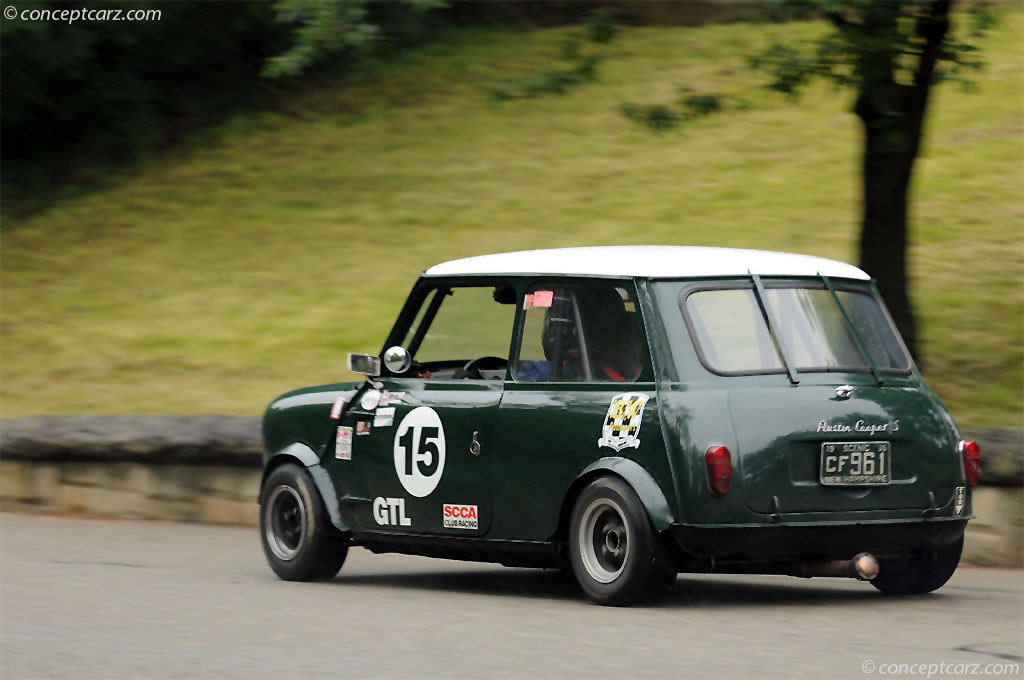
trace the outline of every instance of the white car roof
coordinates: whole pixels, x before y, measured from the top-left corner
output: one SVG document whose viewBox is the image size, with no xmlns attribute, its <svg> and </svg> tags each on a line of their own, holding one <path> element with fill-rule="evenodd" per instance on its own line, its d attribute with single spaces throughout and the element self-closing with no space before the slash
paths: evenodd
<svg viewBox="0 0 1024 680">
<path fill-rule="evenodd" d="M 679 246 L 600 246 L 511 252 L 479 256 L 445 262 L 434 266 L 424 272 L 424 276 L 468 276 L 501 274 L 663 278 L 696 278 L 757 275 L 764 276 L 825 276 L 850 279 L 870 280 L 869 276 L 857 267 L 838 261 L 806 255 L 744 249 Z"/>
</svg>

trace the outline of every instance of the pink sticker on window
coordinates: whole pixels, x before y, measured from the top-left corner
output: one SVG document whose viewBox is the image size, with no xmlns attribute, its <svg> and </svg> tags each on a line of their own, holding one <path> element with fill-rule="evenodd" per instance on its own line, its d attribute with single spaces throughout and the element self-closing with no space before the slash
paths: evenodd
<svg viewBox="0 0 1024 680">
<path fill-rule="evenodd" d="M 332 407 L 330 414 L 330 419 L 339 419 L 345 402 L 345 397 L 337 397 Z"/>
<path fill-rule="evenodd" d="M 553 298 L 553 291 L 545 291 L 539 290 L 534 292 L 533 297 L 533 306 L 540 308 L 549 308 L 552 306 Z"/>
<path fill-rule="evenodd" d="M 534 305 L 533 302 L 533 294 L 527 294 L 524 298 L 523 309 L 526 310 L 532 309 Z"/>
</svg>

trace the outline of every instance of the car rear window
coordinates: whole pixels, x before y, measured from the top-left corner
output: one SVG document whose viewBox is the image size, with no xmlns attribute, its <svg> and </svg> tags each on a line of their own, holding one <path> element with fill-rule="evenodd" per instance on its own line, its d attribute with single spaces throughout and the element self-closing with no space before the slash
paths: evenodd
<svg viewBox="0 0 1024 680">
<path fill-rule="evenodd" d="M 754 287 L 718 288 L 693 291 L 684 297 L 683 309 L 693 338 L 707 367 L 715 372 L 729 374 L 770 373 L 785 371 L 783 346 L 794 368 L 801 372 L 870 371 L 868 356 L 878 370 L 906 372 L 910 363 L 894 329 L 878 302 L 867 293 L 844 290 L 836 291 L 842 310 L 830 291 L 823 288 L 784 286 L 768 286 L 762 304 Z M 766 311 L 776 320 L 778 328 L 769 328 Z M 842 317 L 844 310 L 851 323 Z"/>
</svg>

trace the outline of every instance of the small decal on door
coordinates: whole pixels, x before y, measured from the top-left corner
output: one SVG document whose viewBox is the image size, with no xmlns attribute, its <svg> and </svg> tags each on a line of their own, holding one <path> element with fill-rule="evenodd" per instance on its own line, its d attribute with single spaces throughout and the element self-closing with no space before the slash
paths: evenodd
<svg viewBox="0 0 1024 680">
<path fill-rule="evenodd" d="M 342 460 L 351 460 L 352 446 L 353 428 L 349 426 L 342 426 L 337 429 L 335 448 L 335 458 Z"/>
<path fill-rule="evenodd" d="M 599 447 L 610 447 L 616 451 L 620 451 L 626 448 L 638 448 L 640 444 L 639 438 L 644 408 L 650 396 L 642 393 L 624 393 L 613 396 L 602 427 L 602 436 L 597 442 Z"/>
<path fill-rule="evenodd" d="M 395 413 L 395 407 L 379 407 L 375 413 L 373 424 L 374 427 L 389 427 L 393 424 Z"/>
<path fill-rule="evenodd" d="M 465 505 L 443 504 L 442 512 L 443 528 L 463 529 L 474 530 L 478 529 L 478 513 L 476 505 Z"/>
<path fill-rule="evenodd" d="M 367 435 L 371 433 L 371 426 L 369 421 L 358 421 L 356 425 L 356 435 Z"/>
<path fill-rule="evenodd" d="M 330 418 L 336 420 L 340 418 L 345 402 L 345 397 L 338 396 L 334 402 L 330 414 Z"/>
</svg>

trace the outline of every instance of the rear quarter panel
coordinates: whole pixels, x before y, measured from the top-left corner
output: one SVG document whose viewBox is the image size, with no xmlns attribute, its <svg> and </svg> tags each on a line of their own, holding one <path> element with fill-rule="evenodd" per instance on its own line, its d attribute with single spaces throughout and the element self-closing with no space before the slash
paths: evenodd
<svg viewBox="0 0 1024 680">
<path fill-rule="evenodd" d="M 546 383 L 524 384 L 509 383 L 506 387 L 502 402 L 497 434 L 499 449 L 495 465 L 495 517 L 494 538 L 517 540 L 546 541 L 556 534 L 567 492 L 590 465 L 603 458 L 618 457 L 634 461 L 648 472 L 659 484 L 671 507 L 673 503 L 672 473 L 666 457 L 660 422 L 660 403 L 653 383 L 554 384 Z M 598 444 L 612 397 L 629 391 L 648 394 L 639 435 L 640 446 L 619 451 Z"/>
</svg>

